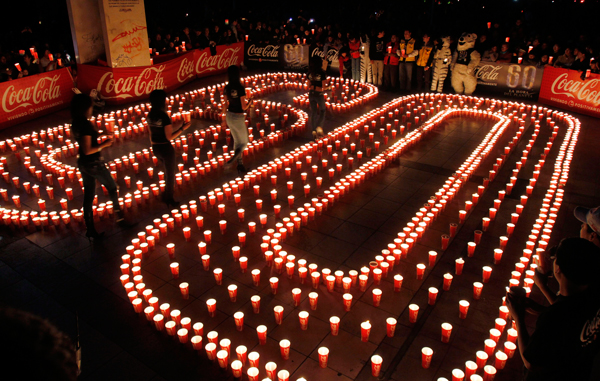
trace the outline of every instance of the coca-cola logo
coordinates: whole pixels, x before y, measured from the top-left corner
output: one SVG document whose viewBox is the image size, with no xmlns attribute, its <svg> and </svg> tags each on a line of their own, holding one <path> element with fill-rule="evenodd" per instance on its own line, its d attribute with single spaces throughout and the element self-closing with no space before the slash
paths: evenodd
<svg viewBox="0 0 600 381">
<path fill-rule="evenodd" d="M 253 44 L 248 47 L 247 52 L 248 57 L 257 57 L 274 58 L 278 58 L 279 54 L 279 50 L 280 46 L 278 45 L 267 45 L 263 47 L 257 46 Z"/>
<path fill-rule="evenodd" d="M 500 73 L 501 66 L 491 65 L 484 65 L 478 68 L 476 75 L 476 78 L 481 80 L 483 81 L 496 82 Z"/>
<path fill-rule="evenodd" d="M 327 56 L 325 56 L 325 52 L 322 50 L 318 48 L 314 48 L 312 52 L 311 53 L 311 57 L 316 56 L 318 56 L 322 58 L 322 59 L 326 59 L 330 62 L 336 61 L 338 58 L 338 50 L 334 49 L 328 49 L 327 54 Z"/>
<path fill-rule="evenodd" d="M 149 95 L 154 89 L 165 89 L 165 84 L 162 75 L 166 65 L 146 67 L 139 75 L 115 79 L 112 71 L 105 73 L 100 79 L 97 86 L 97 90 L 105 99 L 123 99 L 135 96 L 139 97 Z"/>
<path fill-rule="evenodd" d="M 574 79 L 569 79 L 569 73 L 563 73 L 556 78 L 552 84 L 550 91 L 556 95 L 561 95 L 591 104 L 596 107 L 600 106 L 600 79 L 596 78 L 583 81 L 578 78 Z"/>
<path fill-rule="evenodd" d="M 238 65 L 238 57 L 240 50 L 239 46 L 235 48 L 227 48 L 221 53 L 214 56 L 210 56 L 208 51 L 204 51 L 196 62 L 195 71 L 198 75 L 208 71 L 223 70 L 232 65 Z"/>
<path fill-rule="evenodd" d="M 187 58 L 183 58 L 182 62 L 181 60 L 180 66 L 177 72 L 177 78 L 180 83 L 184 82 L 188 79 L 194 76 L 195 76 L 195 71 L 194 64 L 193 60 L 188 60 Z"/>
<path fill-rule="evenodd" d="M 586 321 L 580 335 L 580 339 L 582 346 L 586 346 L 590 344 L 596 340 L 597 336 L 600 331 L 600 310 L 598 310 L 597 314 L 592 318 Z"/>
<path fill-rule="evenodd" d="M 2 108 L 4 112 L 9 113 L 20 108 L 40 104 L 59 98 L 61 95 L 60 86 L 57 84 L 60 78 L 60 73 L 51 77 L 45 77 L 39 78 L 35 85 L 23 88 L 17 88 L 13 85 L 8 86 L 2 96 Z"/>
</svg>

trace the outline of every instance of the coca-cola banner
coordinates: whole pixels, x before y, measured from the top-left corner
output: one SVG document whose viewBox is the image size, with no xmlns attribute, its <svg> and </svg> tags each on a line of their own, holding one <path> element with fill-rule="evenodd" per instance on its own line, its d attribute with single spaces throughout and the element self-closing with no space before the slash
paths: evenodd
<svg viewBox="0 0 600 381">
<path fill-rule="evenodd" d="M 256 68 L 280 68 L 280 53 L 281 45 L 276 44 L 254 43 L 246 44 L 244 55 L 244 64 L 249 67 Z"/>
<path fill-rule="evenodd" d="M 2 106 L 2 113 L 0 113 L 0 129 L 8 127 L 47 114 L 65 107 L 69 104 L 73 94 L 73 81 L 69 68 L 61 69 L 40 74 L 29 76 L 16 80 L 5 82 L 0 84 L 0 90 Z"/>
<path fill-rule="evenodd" d="M 501 94 L 508 97 L 536 100 L 539 94 L 544 69 L 529 65 L 523 65 L 504 63 L 486 62 L 482 62 L 476 71 L 477 83 L 476 93 L 486 93 Z"/>
<path fill-rule="evenodd" d="M 269 44 L 251 44 L 246 46 L 244 61 L 245 65 L 254 68 L 268 68 L 287 70 L 307 70 L 310 58 L 314 56 L 318 56 L 329 61 L 329 68 L 337 72 L 339 67 L 338 56 L 338 50 L 331 47 L 329 47 L 326 55 L 322 48 L 315 45 L 281 44 L 283 45 Z"/>
<path fill-rule="evenodd" d="M 78 88 L 84 92 L 88 92 L 92 89 L 96 89 L 100 95 L 108 104 L 121 104 L 147 98 L 153 89 L 163 89 L 167 91 L 172 91 L 195 78 L 208 76 L 225 72 L 230 65 L 241 65 L 243 54 L 243 42 L 230 45 L 217 45 L 217 54 L 211 55 L 210 49 L 194 50 L 178 56 L 171 60 L 147 67 L 121 68 L 112 68 L 89 65 L 79 65 L 78 76 Z"/>
<path fill-rule="evenodd" d="M 541 103 L 576 112 L 600 118 L 600 75 L 596 74 L 589 74 L 584 81 L 581 78 L 582 73 L 578 71 L 551 67 L 547 67 L 544 72 L 539 99 Z"/>
</svg>

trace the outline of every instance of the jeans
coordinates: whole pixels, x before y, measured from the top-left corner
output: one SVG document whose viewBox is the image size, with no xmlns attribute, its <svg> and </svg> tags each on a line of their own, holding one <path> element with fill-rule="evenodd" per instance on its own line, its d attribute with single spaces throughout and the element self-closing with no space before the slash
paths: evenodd
<svg viewBox="0 0 600 381">
<path fill-rule="evenodd" d="M 418 66 L 416 68 L 417 83 L 417 87 L 419 91 L 429 91 L 429 90 L 431 86 L 431 75 L 432 69 L 430 66 L 427 71 L 425 68 L 426 67 Z"/>
<path fill-rule="evenodd" d="M 360 65 L 361 59 L 360 57 L 358 58 L 351 58 L 352 80 L 353 78 L 355 81 L 359 81 L 360 79 Z"/>
<path fill-rule="evenodd" d="M 314 91 L 309 91 L 309 106 L 310 104 L 309 119 L 310 125 L 313 131 L 315 131 L 317 127 L 322 127 L 325 119 L 326 108 L 325 99 L 323 93 Z"/>
<path fill-rule="evenodd" d="M 414 66 L 414 62 L 400 62 L 399 66 L 400 82 L 400 90 L 406 90 L 410 91 L 412 82 L 412 75 Z"/>
<path fill-rule="evenodd" d="M 234 151 L 237 156 L 237 161 L 241 164 L 243 155 L 242 156 L 243 151 L 246 147 L 249 142 L 248 130 L 245 124 L 245 119 L 243 113 L 235 113 L 228 111 L 226 114 L 226 123 L 230 130 L 232 136 L 234 140 Z"/>
<path fill-rule="evenodd" d="M 104 162 L 100 161 L 86 162 L 78 159 L 78 166 L 83 180 L 84 194 L 83 204 L 84 218 L 89 230 L 89 228 L 93 227 L 93 202 L 95 197 L 96 181 L 97 180 L 106 188 L 113 203 L 114 212 L 119 212 L 120 208 L 118 198 L 118 191 L 117 186 Z"/>
<path fill-rule="evenodd" d="M 377 86 L 381 86 L 382 84 L 383 71 L 384 63 L 383 65 L 383 60 L 372 60 L 371 64 L 372 66 L 373 84 Z"/>
<path fill-rule="evenodd" d="M 386 90 L 391 91 L 396 89 L 398 76 L 398 65 L 384 65 L 384 85 L 386 89 Z"/>
<path fill-rule="evenodd" d="M 177 168 L 175 151 L 173 147 L 170 142 L 169 143 L 159 144 L 153 144 L 152 146 L 153 154 L 164 164 L 165 168 L 165 191 L 163 197 L 164 200 L 168 201 L 173 200 L 174 192 L 175 176 Z"/>
</svg>

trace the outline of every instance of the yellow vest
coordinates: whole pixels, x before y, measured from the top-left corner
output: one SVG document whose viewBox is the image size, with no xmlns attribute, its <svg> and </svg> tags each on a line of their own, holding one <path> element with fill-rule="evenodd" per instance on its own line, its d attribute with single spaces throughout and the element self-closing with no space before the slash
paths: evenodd
<svg viewBox="0 0 600 381">
<path fill-rule="evenodd" d="M 405 55 L 411 54 L 414 50 L 415 42 L 414 38 L 412 38 L 407 42 L 403 38 L 400 42 L 400 50 L 404 49 L 406 50 Z M 400 62 L 415 62 L 416 58 L 417 57 L 408 57 L 406 58 L 400 57 Z"/>
<path fill-rule="evenodd" d="M 433 49 L 433 46 L 424 46 L 419 50 L 419 54 L 417 60 L 417 66 L 424 67 L 427 65 L 427 62 Z"/>
</svg>

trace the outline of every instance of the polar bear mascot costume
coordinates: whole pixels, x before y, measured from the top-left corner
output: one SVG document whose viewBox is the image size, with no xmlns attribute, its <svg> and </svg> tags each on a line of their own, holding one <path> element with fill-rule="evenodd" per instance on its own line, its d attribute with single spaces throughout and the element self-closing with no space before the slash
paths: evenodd
<svg viewBox="0 0 600 381">
<path fill-rule="evenodd" d="M 463 33 L 459 39 L 457 49 L 453 55 L 452 64 L 451 68 L 452 72 L 451 83 L 456 93 L 460 94 L 471 95 L 474 91 L 477 84 L 477 80 L 475 74 L 475 70 L 479 64 L 481 59 L 480 53 L 476 51 L 474 47 L 477 39 L 477 35 L 473 33 Z"/>
<path fill-rule="evenodd" d="M 443 90 L 444 82 L 446 78 L 448 73 L 448 69 L 452 59 L 452 53 L 450 47 L 451 40 L 449 36 L 445 36 L 447 37 L 442 37 L 442 47 L 436 50 L 434 55 L 433 68 L 432 80 L 431 85 L 431 91 L 436 91 L 440 94 Z"/>
</svg>

